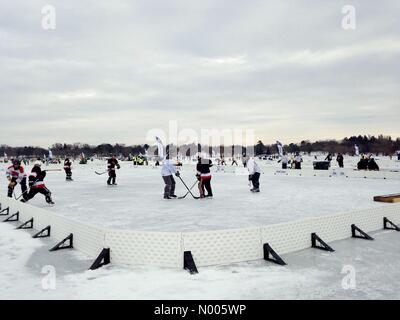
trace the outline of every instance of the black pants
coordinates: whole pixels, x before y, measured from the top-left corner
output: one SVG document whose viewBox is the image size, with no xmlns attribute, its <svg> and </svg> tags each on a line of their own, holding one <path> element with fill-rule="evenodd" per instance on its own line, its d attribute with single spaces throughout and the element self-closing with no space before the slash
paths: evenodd
<svg viewBox="0 0 400 320">
<path fill-rule="evenodd" d="M 23 178 L 20 183 L 21 187 L 22 195 L 23 193 L 22 197 L 25 199 L 27 199 L 27 187 L 26 178 Z M 10 197 L 11 199 L 15 186 L 17 185 L 11 186 L 9 184 L 8 191 L 8 197 Z"/>
<path fill-rule="evenodd" d="M 164 190 L 164 196 L 170 196 L 175 194 L 175 189 L 176 183 L 173 176 L 171 175 L 167 176 L 164 176 L 162 177 L 164 181 L 165 185 Z"/>
<path fill-rule="evenodd" d="M 259 189 L 260 183 L 259 185 L 260 173 L 257 172 L 253 174 L 251 178 L 252 184 L 255 189 Z"/>
<path fill-rule="evenodd" d="M 116 174 L 115 170 L 109 170 L 109 177 L 107 181 L 107 184 L 116 184 Z"/>
<path fill-rule="evenodd" d="M 66 168 L 64 169 L 66 174 L 66 178 L 67 180 L 71 180 L 72 176 L 72 172 L 71 168 Z"/>
<path fill-rule="evenodd" d="M 50 190 L 45 187 L 42 187 L 38 188 L 30 188 L 29 193 L 28 191 L 27 198 L 24 200 L 31 200 L 35 195 L 39 193 L 44 195 L 46 199 L 46 202 L 51 202 L 51 194 Z"/>
<path fill-rule="evenodd" d="M 295 169 L 301 169 L 301 162 L 295 162 Z"/>
<path fill-rule="evenodd" d="M 338 161 L 339 167 L 342 168 L 344 167 L 343 161 Z"/>
<path fill-rule="evenodd" d="M 207 190 L 207 196 L 213 196 L 211 185 L 211 179 L 201 179 L 199 182 L 199 188 L 200 196 L 203 197 L 205 196 L 205 190 Z"/>
<path fill-rule="evenodd" d="M 287 169 L 287 163 L 282 163 L 282 169 Z"/>
</svg>

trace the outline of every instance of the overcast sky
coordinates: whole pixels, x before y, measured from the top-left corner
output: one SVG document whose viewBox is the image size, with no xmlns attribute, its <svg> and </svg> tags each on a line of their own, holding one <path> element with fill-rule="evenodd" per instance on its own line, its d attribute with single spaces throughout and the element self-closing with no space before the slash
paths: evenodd
<svg viewBox="0 0 400 320">
<path fill-rule="evenodd" d="M 1 0 L 0 9 L 0 144 L 49 146 L 55 142 L 83 142 L 92 144 L 121 142 L 127 144 L 144 143 L 147 132 L 155 128 L 168 130 L 168 120 L 176 120 L 180 129 L 255 129 L 256 137 L 266 142 L 296 142 L 305 139 L 341 138 L 355 134 L 385 134 L 400 137 L 400 0 L 311 1 L 221 0 L 119 0 L 114 1 L 96 0 L 41 1 L 35 0 Z M 342 29 L 342 7 L 350 4 L 356 8 L 356 30 Z M 42 29 L 42 7 L 49 4 L 56 8 L 56 30 Z"/>
</svg>

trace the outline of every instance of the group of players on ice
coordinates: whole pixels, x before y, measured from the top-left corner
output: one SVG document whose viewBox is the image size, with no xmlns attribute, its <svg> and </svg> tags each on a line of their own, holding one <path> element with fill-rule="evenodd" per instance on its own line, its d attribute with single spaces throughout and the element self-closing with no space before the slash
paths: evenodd
<svg viewBox="0 0 400 320">
<path fill-rule="evenodd" d="M 164 182 L 164 199 L 170 199 L 177 198 L 175 191 L 176 183 L 174 177 L 175 176 L 181 180 L 188 192 L 182 198 L 186 197 L 189 193 L 195 198 L 212 198 L 213 194 L 211 184 L 212 175 L 210 169 L 213 165 L 212 161 L 206 157 L 198 156 L 195 175 L 197 179 L 196 183 L 189 188 L 182 179 L 178 168 L 181 164 L 177 163 L 171 159 L 171 155 L 167 152 L 162 158 L 161 176 Z M 19 159 L 12 160 L 12 165 L 7 168 L 6 175 L 9 182 L 8 187 L 8 197 L 12 197 L 14 193 L 15 186 L 20 183 L 22 194 L 18 197 L 14 196 L 17 200 L 22 196 L 22 202 L 26 202 L 32 199 L 38 193 L 43 194 L 47 203 L 54 204 L 51 192 L 46 186 L 44 182 L 47 171 L 62 171 L 59 169 L 42 170 L 43 162 L 38 158 L 34 163 L 34 165 L 29 175 L 26 172 Z M 243 155 L 243 165 L 248 169 L 248 175 L 249 185 L 253 185 L 250 191 L 255 193 L 260 192 L 260 178 L 262 171 L 255 158 Z M 107 161 L 107 170 L 101 174 L 108 173 L 107 185 L 116 185 L 116 170 L 121 168 L 117 158 L 114 154 Z M 287 169 L 290 163 L 294 169 L 301 169 L 302 158 L 299 152 L 290 160 L 286 152 L 279 152 L 282 165 L 282 169 Z M 67 158 L 64 161 L 64 169 L 66 176 L 66 181 L 72 181 L 71 159 Z M 343 155 L 339 154 L 336 160 L 341 168 L 343 166 Z M 194 196 L 191 190 L 197 184 L 199 192 L 199 197 Z M 333 156 L 329 154 L 326 160 L 331 161 Z M 237 164 L 235 160 L 232 164 Z M 27 185 L 27 181 L 29 186 L 29 191 Z"/>
<path fill-rule="evenodd" d="M 51 192 L 45 185 L 44 180 L 48 171 L 58 171 L 57 169 L 49 170 L 42 170 L 43 162 L 38 158 L 34 163 L 33 167 L 29 175 L 26 172 L 19 159 L 12 159 L 12 165 L 7 168 L 6 172 L 6 176 L 9 182 L 8 187 L 8 197 L 13 197 L 15 186 L 19 183 L 21 187 L 22 194 L 16 199 L 22 197 L 21 202 L 27 202 L 33 198 L 39 193 L 44 195 L 45 199 L 48 204 L 54 204 Z M 72 169 L 71 171 L 72 161 L 67 157 L 64 161 L 64 170 L 66 174 L 66 181 L 73 181 L 72 176 Z M 27 185 L 27 181 L 29 186 L 29 191 Z"/>
<path fill-rule="evenodd" d="M 185 196 L 189 193 L 193 195 L 190 190 L 194 187 L 189 188 L 182 179 L 178 170 L 179 164 L 172 160 L 169 154 L 167 154 L 162 161 L 161 174 L 165 185 L 164 188 L 164 199 L 169 199 L 178 198 L 175 194 L 176 183 L 174 176 L 178 177 L 184 184 L 188 191 Z M 212 160 L 199 156 L 196 167 L 196 177 L 200 196 L 194 198 L 209 198 L 213 197 L 211 182 L 212 177 L 210 168 L 213 166 Z M 249 172 L 249 179 L 253 185 L 252 192 L 260 192 L 259 185 L 259 180 L 261 173 L 261 169 L 252 157 L 247 161 L 246 166 Z M 107 185 L 116 185 L 116 169 L 120 169 L 120 166 L 116 157 L 112 156 L 108 161 L 108 173 L 109 177 L 107 181 Z"/>
<path fill-rule="evenodd" d="M 43 162 L 38 158 L 34 163 L 32 170 L 28 175 L 19 159 L 12 159 L 12 165 L 7 168 L 6 172 L 6 176 L 8 180 L 8 197 L 14 197 L 18 199 L 22 197 L 21 202 L 27 202 L 33 198 L 39 193 L 44 195 L 45 199 L 48 204 L 54 204 L 51 191 L 46 186 L 44 181 L 47 171 L 61 171 L 58 169 L 52 169 L 42 170 Z M 164 199 L 169 199 L 178 198 L 175 194 L 175 188 L 176 184 L 174 176 L 178 177 L 184 184 L 188 191 L 184 197 L 189 193 L 195 198 L 213 198 L 211 183 L 212 176 L 210 168 L 214 165 L 211 160 L 204 157 L 198 156 L 195 175 L 197 179 L 198 188 L 200 196 L 198 197 L 194 196 L 191 191 L 194 185 L 190 189 L 185 183 L 180 176 L 177 164 L 170 157 L 168 153 L 162 161 L 161 174 L 164 184 Z M 251 192 L 260 192 L 259 182 L 261 170 L 254 158 L 248 158 L 245 164 L 249 173 L 248 177 L 253 186 Z M 116 156 L 114 155 L 107 160 L 107 171 L 103 172 L 108 174 L 107 185 L 116 185 L 116 170 L 120 169 L 121 167 Z M 71 168 L 72 164 L 71 159 L 67 158 L 64 161 L 64 169 L 66 176 L 66 181 L 73 181 Z M 22 193 L 18 198 L 14 193 L 17 184 L 20 184 Z"/>
</svg>

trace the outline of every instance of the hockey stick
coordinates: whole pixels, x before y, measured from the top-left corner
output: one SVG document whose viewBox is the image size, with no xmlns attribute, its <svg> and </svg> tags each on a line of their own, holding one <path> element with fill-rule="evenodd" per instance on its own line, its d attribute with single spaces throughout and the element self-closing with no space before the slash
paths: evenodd
<svg viewBox="0 0 400 320">
<path fill-rule="evenodd" d="M 177 198 L 179 199 L 184 199 L 189 193 L 189 191 L 187 191 L 185 195 L 180 197 Z M 192 190 L 194 186 L 199 182 L 197 181 L 195 181 L 195 182 L 190 189 L 190 192 Z"/>
<path fill-rule="evenodd" d="M 96 171 L 94 172 L 98 175 L 102 175 L 110 171 L 108 171 L 107 169 L 107 171 L 100 173 Z"/>
<path fill-rule="evenodd" d="M 27 191 L 28 193 L 28 189 L 26 190 L 25 191 L 21 193 L 21 196 L 20 194 L 17 198 L 14 192 L 14 196 L 15 200 L 19 200 Z"/>
<path fill-rule="evenodd" d="M 57 171 L 58 172 L 63 170 L 61 169 L 47 169 L 42 171 L 49 172 L 56 172 Z"/>
<path fill-rule="evenodd" d="M 180 174 L 178 177 L 184 185 L 188 191 L 192 196 L 194 199 L 198 199 L 201 197 L 197 197 L 193 195 L 193 194 L 186 184 L 180 176 Z"/>
</svg>

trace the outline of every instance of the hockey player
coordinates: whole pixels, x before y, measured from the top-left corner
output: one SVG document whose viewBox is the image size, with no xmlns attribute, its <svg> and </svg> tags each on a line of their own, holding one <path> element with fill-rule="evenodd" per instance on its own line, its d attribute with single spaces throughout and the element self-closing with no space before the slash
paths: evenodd
<svg viewBox="0 0 400 320">
<path fill-rule="evenodd" d="M 285 170 L 287 169 L 289 160 L 286 152 L 284 152 L 281 158 L 282 165 L 282 169 Z"/>
<path fill-rule="evenodd" d="M 359 170 L 367 170 L 368 168 L 368 159 L 363 155 L 362 154 L 359 163 L 358 161 L 357 168 Z"/>
<path fill-rule="evenodd" d="M 213 196 L 211 185 L 211 178 L 212 178 L 211 174 L 210 169 L 213 165 L 211 160 L 209 159 L 203 159 L 203 158 L 199 156 L 198 158 L 198 162 L 196 168 L 197 172 L 196 176 L 199 182 L 198 186 L 200 194 L 200 198 L 210 197 L 214 197 Z M 205 190 L 207 190 L 207 195 L 205 195 Z"/>
<path fill-rule="evenodd" d="M 73 181 L 72 176 L 72 171 L 71 169 L 72 163 L 69 158 L 66 158 L 64 161 L 64 170 L 66 174 L 66 181 Z"/>
<path fill-rule="evenodd" d="M 116 169 L 120 169 L 120 166 L 117 159 L 115 155 L 114 155 L 109 159 L 108 160 L 108 171 L 109 177 L 107 181 L 107 185 L 117 185 L 116 182 Z"/>
<path fill-rule="evenodd" d="M 336 161 L 337 161 L 340 168 L 343 168 L 344 166 L 344 158 L 342 154 L 340 153 L 338 153 Z"/>
<path fill-rule="evenodd" d="M 298 153 L 297 151 L 296 156 L 294 160 L 295 165 L 295 169 L 301 169 L 301 163 L 303 160 L 299 152 Z"/>
<path fill-rule="evenodd" d="M 246 154 L 243 154 L 242 157 L 242 163 L 244 168 L 246 168 L 246 161 L 248 160 Z"/>
<path fill-rule="evenodd" d="M 8 167 L 6 173 L 7 178 L 9 182 L 8 189 L 8 197 L 12 197 L 12 195 L 14 191 L 15 186 L 20 182 L 23 199 L 27 199 L 27 176 L 19 160 L 15 159 L 13 162 L 12 166 Z"/>
<path fill-rule="evenodd" d="M 46 171 L 42 171 L 41 168 L 41 164 L 43 164 L 39 161 L 36 161 L 33 167 L 29 176 L 29 185 L 30 189 L 28 193 L 26 198 L 22 199 L 21 202 L 26 202 L 32 199 L 36 194 L 40 193 L 44 195 L 45 199 L 48 204 L 54 204 L 51 197 L 51 193 L 49 189 L 47 189 L 44 183 L 44 179 L 46 176 Z"/>
<path fill-rule="evenodd" d="M 368 170 L 375 171 L 379 171 L 379 167 L 375 160 L 372 156 L 373 155 L 370 155 L 368 161 Z"/>
<path fill-rule="evenodd" d="M 261 174 L 261 170 L 259 166 L 255 160 L 253 159 L 255 158 L 250 158 L 247 162 L 247 168 L 249 172 L 249 181 L 251 181 L 253 186 L 253 188 L 249 191 L 256 192 L 260 192 L 259 185 L 259 179 Z"/>
<path fill-rule="evenodd" d="M 177 170 L 175 166 L 171 161 L 169 156 L 168 153 L 166 157 L 164 160 L 162 165 L 161 174 L 165 184 L 164 191 L 164 199 L 168 199 L 177 198 L 175 194 L 175 189 L 176 183 L 173 176 L 174 175 L 178 177 L 180 176 L 180 174 Z"/>
</svg>

